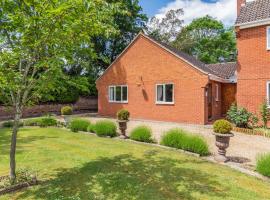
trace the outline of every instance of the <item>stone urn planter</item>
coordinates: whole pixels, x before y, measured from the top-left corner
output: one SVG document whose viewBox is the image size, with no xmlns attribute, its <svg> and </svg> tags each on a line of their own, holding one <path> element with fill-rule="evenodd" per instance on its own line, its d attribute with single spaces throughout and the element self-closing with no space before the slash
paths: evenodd
<svg viewBox="0 0 270 200">
<path fill-rule="evenodd" d="M 68 106 L 65 106 L 61 108 L 61 115 L 64 121 L 64 125 L 67 126 L 71 118 L 72 113 L 73 111 L 72 107 Z"/>
<path fill-rule="evenodd" d="M 232 133 L 225 134 L 213 133 L 215 136 L 216 140 L 215 144 L 218 148 L 218 153 L 215 157 L 215 160 L 219 162 L 227 162 L 228 160 L 228 158 L 226 156 L 226 150 L 229 146 L 230 140 L 230 138 L 234 136 Z"/>
<path fill-rule="evenodd" d="M 122 109 L 117 112 L 117 121 L 119 126 L 120 134 L 120 138 L 122 139 L 126 139 L 129 137 L 126 134 L 127 127 L 127 123 L 129 120 L 129 115 L 130 115 L 129 111 L 125 110 L 126 109 Z"/>
<path fill-rule="evenodd" d="M 128 120 L 117 120 L 119 127 L 120 132 L 121 130 L 120 138 L 125 139 L 126 139 L 129 137 L 126 135 L 127 125 Z"/>
<path fill-rule="evenodd" d="M 214 123 L 213 127 L 214 131 L 213 135 L 214 135 L 216 140 L 215 144 L 218 148 L 218 153 L 215 157 L 215 160 L 219 162 L 226 162 L 229 160 L 226 156 L 226 150 L 229 146 L 230 142 L 230 138 L 234 136 L 231 132 L 232 128 L 232 127 L 231 123 L 226 120 L 218 120 Z"/>
</svg>

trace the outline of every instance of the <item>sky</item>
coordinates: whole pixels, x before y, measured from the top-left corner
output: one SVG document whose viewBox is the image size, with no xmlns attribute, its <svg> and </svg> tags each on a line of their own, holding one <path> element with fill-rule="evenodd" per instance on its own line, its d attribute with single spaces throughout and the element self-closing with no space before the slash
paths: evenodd
<svg viewBox="0 0 270 200">
<path fill-rule="evenodd" d="M 143 8 L 144 13 L 146 13 L 149 18 L 155 16 L 159 18 L 164 17 L 165 13 L 172 9 L 184 8 L 184 15 L 182 18 L 185 24 L 191 23 L 192 19 L 204 16 L 208 14 L 209 15 L 217 19 L 222 21 L 226 26 L 231 26 L 234 24 L 236 17 L 236 0 L 140 0 L 140 4 Z"/>
</svg>

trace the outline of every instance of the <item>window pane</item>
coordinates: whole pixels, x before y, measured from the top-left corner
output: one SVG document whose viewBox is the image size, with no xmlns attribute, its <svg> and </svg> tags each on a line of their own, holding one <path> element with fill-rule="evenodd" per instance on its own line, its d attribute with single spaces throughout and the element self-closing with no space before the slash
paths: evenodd
<svg viewBox="0 0 270 200">
<path fill-rule="evenodd" d="M 121 86 L 116 86 L 116 101 L 121 101 Z"/>
<path fill-rule="evenodd" d="M 160 102 L 164 101 L 163 97 L 164 97 L 163 85 L 157 85 L 157 101 Z"/>
<path fill-rule="evenodd" d="M 166 86 L 165 84 L 165 89 L 166 93 L 165 98 L 166 96 L 166 102 L 173 102 L 173 84 L 167 84 Z"/>
<path fill-rule="evenodd" d="M 127 91 L 127 86 L 123 86 L 122 89 L 122 101 L 127 101 L 128 92 Z"/>
<path fill-rule="evenodd" d="M 114 87 L 110 87 L 109 90 L 109 99 L 110 101 L 114 101 Z"/>
</svg>

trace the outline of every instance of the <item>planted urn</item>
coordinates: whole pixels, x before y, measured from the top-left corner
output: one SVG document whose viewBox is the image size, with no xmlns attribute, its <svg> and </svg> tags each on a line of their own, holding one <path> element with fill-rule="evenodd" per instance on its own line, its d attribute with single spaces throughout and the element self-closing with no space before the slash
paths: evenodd
<svg viewBox="0 0 270 200">
<path fill-rule="evenodd" d="M 130 115 L 129 111 L 125 109 L 122 109 L 118 111 L 117 114 L 117 120 L 119 127 L 120 132 L 121 130 L 120 138 L 125 139 L 129 137 L 126 136 L 127 122 L 129 121 L 129 117 Z"/>
<path fill-rule="evenodd" d="M 215 160 L 219 162 L 227 162 L 228 160 L 228 158 L 226 156 L 226 150 L 229 146 L 230 140 L 230 138 L 234 136 L 231 132 L 232 130 L 232 126 L 230 122 L 226 120 L 218 120 L 214 123 L 213 128 L 214 132 L 213 134 L 215 135 L 216 141 L 215 143 L 218 148 L 218 153 L 215 157 Z"/>
<path fill-rule="evenodd" d="M 67 126 L 67 125 L 70 120 L 70 116 L 72 115 L 73 111 L 72 107 L 70 106 L 65 106 L 61 108 L 61 114 L 64 120 L 65 126 Z"/>
</svg>

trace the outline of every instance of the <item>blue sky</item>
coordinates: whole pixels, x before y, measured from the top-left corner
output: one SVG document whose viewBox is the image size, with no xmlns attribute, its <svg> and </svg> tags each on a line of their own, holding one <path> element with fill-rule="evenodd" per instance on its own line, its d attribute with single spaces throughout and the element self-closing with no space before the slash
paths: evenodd
<svg viewBox="0 0 270 200">
<path fill-rule="evenodd" d="M 236 16 L 236 0 L 140 0 L 140 4 L 143 8 L 144 12 L 150 17 L 155 16 L 162 18 L 168 10 L 182 8 L 184 9 L 184 15 L 182 18 L 187 25 L 192 19 L 204 16 L 208 14 L 223 22 L 225 25 L 230 26 L 234 23 Z"/>
</svg>

